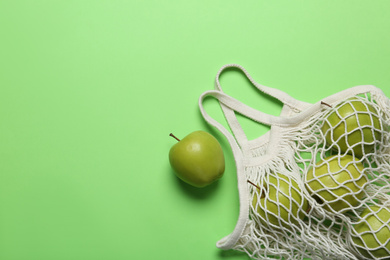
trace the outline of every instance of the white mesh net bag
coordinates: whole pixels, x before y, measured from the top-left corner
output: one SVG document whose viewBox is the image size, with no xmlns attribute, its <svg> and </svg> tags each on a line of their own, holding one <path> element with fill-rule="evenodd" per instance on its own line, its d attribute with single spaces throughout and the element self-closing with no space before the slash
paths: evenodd
<svg viewBox="0 0 390 260">
<path fill-rule="evenodd" d="M 216 77 L 216 89 L 207 91 L 200 96 L 199 103 L 201 112 L 205 120 L 222 132 L 229 142 L 235 159 L 240 203 L 239 219 L 232 233 L 217 242 L 217 247 L 224 249 L 232 249 L 246 252 L 253 259 L 390 259 L 390 101 L 381 90 L 373 86 L 359 86 L 348 89 L 328 97 L 314 104 L 299 101 L 278 90 L 260 85 L 254 81 L 244 68 L 234 63 L 221 68 Z M 223 92 L 219 82 L 219 78 L 224 69 L 233 67 L 241 70 L 259 90 L 281 101 L 284 105 L 280 116 L 273 116 L 254 109 L 235 99 Z M 237 118 L 237 113 L 260 123 L 271 126 L 270 131 L 254 140 L 248 140 Z M 229 126 L 229 130 L 209 115 L 205 110 L 203 104 L 207 97 L 212 97 L 218 100 Z"/>
</svg>

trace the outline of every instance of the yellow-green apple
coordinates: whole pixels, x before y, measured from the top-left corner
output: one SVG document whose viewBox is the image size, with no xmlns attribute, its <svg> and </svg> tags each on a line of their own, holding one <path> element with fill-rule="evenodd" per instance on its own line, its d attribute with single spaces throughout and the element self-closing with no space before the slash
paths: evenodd
<svg viewBox="0 0 390 260">
<path fill-rule="evenodd" d="M 320 161 L 309 170 L 306 175 L 305 180 L 306 187 L 310 194 L 320 202 L 324 204 L 325 209 L 340 212 L 348 211 L 352 207 L 356 207 L 364 195 L 364 188 L 367 182 L 367 177 L 363 172 L 364 168 L 363 164 L 355 159 L 352 155 L 346 155 L 341 157 L 336 155 L 332 156 Z"/>
<path fill-rule="evenodd" d="M 261 182 L 257 185 L 251 182 L 252 185 L 256 187 L 253 194 L 252 205 L 253 207 L 261 217 L 260 220 L 263 225 L 267 225 L 272 224 L 280 227 L 281 226 L 288 227 L 292 224 L 297 224 L 300 219 L 304 219 L 305 215 L 309 208 L 308 202 L 305 198 L 302 190 L 297 183 L 292 177 L 282 174 L 267 174 L 263 182 Z"/>
<path fill-rule="evenodd" d="M 340 149 L 341 152 L 352 154 L 359 158 L 373 151 L 376 140 L 381 140 L 381 131 L 382 127 L 378 111 L 373 106 L 368 103 L 358 99 L 350 99 L 340 104 L 327 116 L 321 129 L 321 130 L 325 137 L 327 144 L 335 149 Z"/>
<path fill-rule="evenodd" d="M 217 139 L 210 134 L 204 131 L 194 131 L 180 140 L 172 134 L 169 135 L 173 137 L 179 141 L 172 146 L 169 152 L 169 161 L 176 174 L 180 179 L 189 184 L 196 187 L 204 187 L 212 183 L 222 177 L 225 169 L 225 161 L 223 151 Z"/>
<path fill-rule="evenodd" d="M 352 231 L 352 240 L 354 245 L 362 255 L 368 258 L 373 259 L 390 259 L 390 209 L 385 207 L 374 206 L 370 206 L 363 210 L 360 216 L 361 221 L 354 225 Z"/>
</svg>

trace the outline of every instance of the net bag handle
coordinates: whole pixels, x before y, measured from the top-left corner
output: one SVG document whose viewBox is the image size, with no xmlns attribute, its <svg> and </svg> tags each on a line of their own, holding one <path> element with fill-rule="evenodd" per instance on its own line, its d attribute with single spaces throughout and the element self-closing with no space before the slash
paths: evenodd
<svg viewBox="0 0 390 260">
<path fill-rule="evenodd" d="M 220 82 L 220 77 L 223 72 L 227 69 L 231 68 L 235 68 L 243 72 L 246 77 L 257 89 L 266 94 L 280 101 L 285 105 L 287 105 L 290 107 L 295 108 L 299 110 L 303 110 L 312 104 L 295 99 L 286 93 L 278 89 L 273 88 L 262 85 L 255 81 L 253 78 L 244 67 L 238 64 L 228 64 L 221 67 L 216 76 L 215 81 L 215 89 L 223 92 Z"/>
<path fill-rule="evenodd" d="M 221 67 L 217 74 L 215 78 L 215 89 L 219 91 L 224 93 L 220 81 L 221 74 L 226 70 L 230 68 L 235 68 L 244 73 L 246 77 L 251 83 L 254 86 L 263 93 L 280 101 L 283 105 L 282 116 L 287 110 L 285 109 L 292 109 L 296 111 L 302 111 L 312 104 L 304 102 L 295 99 L 286 93 L 280 90 L 268 87 L 260 84 L 256 82 L 244 67 L 238 64 L 228 64 Z M 246 136 L 238 121 L 233 109 L 227 106 L 223 102 L 220 104 L 221 108 L 230 127 L 232 131 L 237 138 L 237 140 L 241 147 L 246 141 Z M 270 126 L 273 124 L 269 122 L 263 122 L 256 120 L 256 121 Z M 269 117 L 267 115 L 263 114 L 265 117 Z M 272 118 L 271 121 L 275 121 Z"/>
</svg>

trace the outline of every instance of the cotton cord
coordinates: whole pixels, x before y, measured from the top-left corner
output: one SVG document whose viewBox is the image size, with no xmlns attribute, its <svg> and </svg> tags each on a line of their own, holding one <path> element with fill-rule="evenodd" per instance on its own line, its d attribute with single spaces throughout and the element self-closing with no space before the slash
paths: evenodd
<svg viewBox="0 0 390 260">
<path fill-rule="evenodd" d="M 217 247 L 224 249 L 232 249 L 245 252 L 253 259 L 383 259 L 389 259 L 390 249 L 380 238 L 378 231 L 370 230 L 359 233 L 356 229 L 369 225 L 367 216 L 379 216 L 377 220 L 382 230 L 390 228 L 389 220 L 380 218 L 390 206 L 390 101 L 379 88 L 367 85 L 350 88 L 311 104 L 297 100 L 282 91 L 258 84 L 241 65 L 227 64 L 219 70 L 216 77 L 215 90 L 206 91 L 199 97 L 199 106 L 204 119 L 219 130 L 228 139 L 235 160 L 240 201 L 240 214 L 236 225 L 232 233 L 217 242 Z M 219 80 L 220 76 L 226 69 L 231 67 L 241 70 L 251 83 L 261 91 L 281 101 L 284 105 L 280 116 L 273 116 L 252 108 L 224 93 Z M 247 140 L 243 130 L 236 117 L 236 113 L 271 127 L 268 133 L 254 140 Z M 229 130 L 208 115 L 203 106 L 206 97 L 212 97 L 219 101 L 229 126 Z M 365 241 L 357 242 L 363 236 L 368 235 L 377 247 L 373 247 Z"/>
</svg>

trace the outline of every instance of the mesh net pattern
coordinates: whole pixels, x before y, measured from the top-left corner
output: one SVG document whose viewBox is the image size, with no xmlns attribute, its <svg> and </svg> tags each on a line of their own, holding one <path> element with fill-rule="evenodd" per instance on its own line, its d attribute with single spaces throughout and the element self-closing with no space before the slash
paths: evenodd
<svg viewBox="0 0 390 260">
<path fill-rule="evenodd" d="M 244 173 L 247 179 L 250 196 L 250 211 L 245 230 L 233 249 L 246 252 L 250 257 L 257 259 L 302 259 L 306 257 L 313 259 L 390 259 L 390 101 L 385 97 L 372 95 L 368 93 L 347 99 L 331 106 L 324 104 L 324 108 L 296 125 L 279 129 L 281 137 L 276 148 L 277 154 L 263 161 L 261 165 L 246 165 Z M 247 151 L 249 157 L 264 157 L 267 144 Z"/>
</svg>

